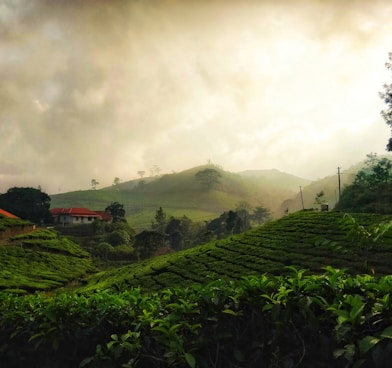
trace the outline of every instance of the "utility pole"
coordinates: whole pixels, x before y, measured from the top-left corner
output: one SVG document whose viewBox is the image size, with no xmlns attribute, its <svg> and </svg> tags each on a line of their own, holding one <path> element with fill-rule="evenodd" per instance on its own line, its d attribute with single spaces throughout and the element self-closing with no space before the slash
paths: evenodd
<svg viewBox="0 0 392 368">
<path fill-rule="evenodd" d="M 302 210 L 304 210 L 304 204 L 303 199 L 302 188 L 300 185 L 299 189 L 300 187 L 300 193 L 302 206 Z"/>
<path fill-rule="evenodd" d="M 340 167 L 337 168 L 338 172 L 338 186 L 339 200 L 340 202 L 341 194 L 341 186 L 340 171 Z"/>
</svg>

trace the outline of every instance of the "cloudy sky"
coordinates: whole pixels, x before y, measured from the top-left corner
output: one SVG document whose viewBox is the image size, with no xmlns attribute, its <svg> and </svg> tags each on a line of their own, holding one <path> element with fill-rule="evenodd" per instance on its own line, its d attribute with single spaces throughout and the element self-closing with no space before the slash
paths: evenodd
<svg viewBox="0 0 392 368">
<path fill-rule="evenodd" d="M 111 185 L 116 176 L 124 181 L 136 178 L 139 170 L 149 171 L 155 164 L 165 173 L 176 172 L 211 161 L 232 172 L 248 169 L 276 169 L 310 179 L 336 174 L 337 167 L 347 168 L 361 160 L 370 152 L 384 153 L 390 131 L 379 113 L 385 106 L 378 96 L 384 83 L 391 83 L 392 77 L 384 65 L 392 48 L 392 2 L 388 0 L 302 0 L 177 0 L 1 0 L 0 8 L 0 193 L 13 186 L 40 186 L 49 194 L 91 188 L 92 177 L 101 183 L 99 187 Z"/>
</svg>

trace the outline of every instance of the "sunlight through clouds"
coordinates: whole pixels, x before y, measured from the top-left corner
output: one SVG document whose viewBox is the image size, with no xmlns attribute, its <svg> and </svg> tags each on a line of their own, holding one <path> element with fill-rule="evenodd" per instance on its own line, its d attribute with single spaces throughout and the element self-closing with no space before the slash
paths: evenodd
<svg viewBox="0 0 392 368">
<path fill-rule="evenodd" d="M 89 1 L 19 0 L 0 3 L 0 133 L 0 192 L 19 184 L 40 185 L 49 192 L 89 188 L 92 175 L 103 185 L 111 185 L 115 176 L 125 181 L 136 178 L 139 170 L 149 171 L 154 164 L 162 168 L 162 173 L 182 170 L 205 163 L 208 158 L 230 171 L 273 168 L 310 179 L 330 174 L 338 166 L 349 166 L 362 160 L 369 151 L 383 154 L 390 131 L 379 114 L 384 105 L 378 95 L 391 76 L 384 66 L 390 50 L 392 3 L 387 0 L 320 1 L 224 0 L 163 1 L 94 1 L 94 7 Z"/>
</svg>

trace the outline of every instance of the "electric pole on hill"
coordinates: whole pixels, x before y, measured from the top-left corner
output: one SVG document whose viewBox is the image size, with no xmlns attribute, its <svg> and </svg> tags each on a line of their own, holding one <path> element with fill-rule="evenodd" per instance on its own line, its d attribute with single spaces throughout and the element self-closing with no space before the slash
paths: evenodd
<svg viewBox="0 0 392 368">
<path fill-rule="evenodd" d="M 341 192 L 341 186 L 340 171 L 340 167 L 337 168 L 338 172 L 338 186 L 339 200 L 340 202 Z"/>
<path fill-rule="evenodd" d="M 300 194 L 302 206 L 302 210 L 304 210 L 304 204 L 303 199 L 302 188 L 300 185 Z"/>
</svg>

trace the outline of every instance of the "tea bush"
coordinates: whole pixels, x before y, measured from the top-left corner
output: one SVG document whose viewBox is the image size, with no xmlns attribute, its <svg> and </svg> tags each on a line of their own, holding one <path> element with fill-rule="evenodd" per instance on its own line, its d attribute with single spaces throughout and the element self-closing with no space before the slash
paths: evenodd
<svg viewBox="0 0 392 368">
<path fill-rule="evenodd" d="M 343 271 L 329 267 L 321 275 L 308 275 L 305 271 L 290 267 L 286 276 L 253 275 L 234 282 L 211 278 L 207 285 L 195 284 L 189 287 L 174 287 L 151 293 L 144 293 L 139 287 L 117 294 L 106 292 L 88 294 L 62 293 L 49 298 L 42 294 L 19 296 L 2 293 L 0 301 L 0 358 L 5 367 L 40 367 L 44 368 L 81 367 L 225 367 L 233 368 L 272 367 L 387 367 L 392 357 L 392 305 L 389 300 L 392 289 L 392 276 L 377 277 L 368 275 L 350 276 Z"/>
</svg>

